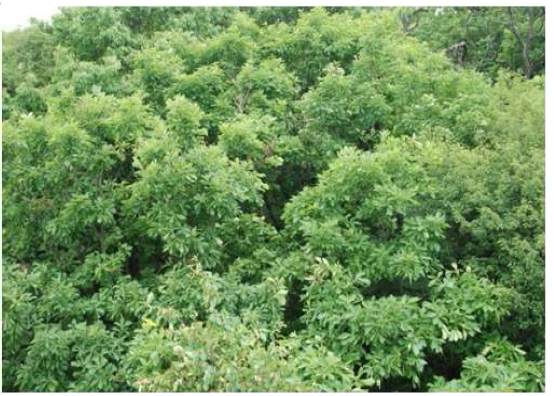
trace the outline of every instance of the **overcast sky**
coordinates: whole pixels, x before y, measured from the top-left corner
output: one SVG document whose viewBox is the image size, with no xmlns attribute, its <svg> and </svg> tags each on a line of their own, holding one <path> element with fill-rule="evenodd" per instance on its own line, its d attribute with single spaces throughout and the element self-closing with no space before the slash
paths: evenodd
<svg viewBox="0 0 554 396">
<path fill-rule="evenodd" d="M 50 20 L 51 16 L 57 12 L 58 6 L 47 4 L 19 4 L 11 2 L 7 4 L 2 4 L 0 7 L 1 21 L 1 26 L 3 31 L 9 31 L 21 27 L 27 26 L 30 18 L 35 18 L 41 20 Z"/>
</svg>

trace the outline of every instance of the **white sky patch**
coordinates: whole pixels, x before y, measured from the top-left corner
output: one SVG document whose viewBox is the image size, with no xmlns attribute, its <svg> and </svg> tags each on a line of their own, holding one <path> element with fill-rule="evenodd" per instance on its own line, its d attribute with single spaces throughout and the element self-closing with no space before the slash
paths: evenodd
<svg viewBox="0 0 554 396">
<path fill-rule="evenodd" d="M 12 2 L 0 5 L 1 25 L 2 31 L 10 31 L 28 26 L 29 26 L 29 20 L 33 18 L 44 21 L 49 21 L 54 14 L 58 12 L 59 6 L 50 4 L 19 4 Z"/>
</svg>

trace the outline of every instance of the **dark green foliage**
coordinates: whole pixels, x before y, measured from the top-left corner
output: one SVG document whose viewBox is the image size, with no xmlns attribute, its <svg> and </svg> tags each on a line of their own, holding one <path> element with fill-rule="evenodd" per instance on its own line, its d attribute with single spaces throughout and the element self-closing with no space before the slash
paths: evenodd
<svg viewBox="0 0 554 396">
<path fill-rule="evenodd" d="M 528 77 L 544 73 L 545 61 L 545 9 L 541 7 L 419 7 L 415 8 L 404 8 L 397 10 L 406 33 L 426 42 L 434 49 L 448 52 L 454 62 L 462 66 L 471 66 L 495 78 L 501 69 L 509 69 L 524 74 Z"/>
<path fill-rule="evenodd" d="M 97 8 L 66 8 L 50 22 L 3 34 L 3 318 L 3 391 L 235 391 L 544 391 L 545 325 L 545 231 L 544 10 L 536 8 L 401 8 L 389 9 L 286 7 L 131 7 Z M 461 40 L 467 41 L 467 59 L 444 51 Z M 521 39 L 529 26 L 532 35 L 524 52 Z"/>
</svg>

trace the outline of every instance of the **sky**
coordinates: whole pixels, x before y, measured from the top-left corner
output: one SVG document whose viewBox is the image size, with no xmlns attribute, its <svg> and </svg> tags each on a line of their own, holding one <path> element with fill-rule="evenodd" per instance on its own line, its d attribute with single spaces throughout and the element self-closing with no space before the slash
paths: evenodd
<svg viewBox="0 0 554 396">
<path fill-rule="evenodd" d="M 10 31 L 20 27 L 28 26 L 29 19 L 33 17 L 40 20 L 50 20 L 51 16 L 57 12 L 58 6 L 50 4 L 24 4 L 11 2 L 0 5 L 0 10 L 1 26 L 3 31 Z"/>
</svg>

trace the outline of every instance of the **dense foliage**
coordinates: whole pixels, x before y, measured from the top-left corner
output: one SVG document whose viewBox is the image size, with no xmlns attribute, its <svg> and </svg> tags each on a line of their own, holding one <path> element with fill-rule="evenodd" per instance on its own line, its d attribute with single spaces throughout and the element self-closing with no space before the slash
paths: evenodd
<svg viewBox="0 0 554 396">
<path fill-rule="evenodd" d="M 3 34 L 3 136 L 2 389 L 8 391 L 543 391 L 545 346 L 544 89 L 544 30 L 542 9 L 180 8 L 66 8 L 50 22 Z M 453 59 L 447 49 L 461 38 L 470 43 L 468 62 Z M 517 36 L 527 26 L 533 31 L 529 43 L 519 43 Z M 459 36 L 464 17 L 468 36 Z"/>
<path fill-rule="evenodd" d="M 545 63 L 545 9 L 537 7 L 418 7 L 402 9 L 400 15 L 404 32 L 425 41 L 434 49 L 447 51 L 452 59 L 458 64 L 471 66 L 493 77 L 497 76 L 500 70 L 507 69 L 520 72 L 529 77 L 544 73 Z"/>
</svg>

